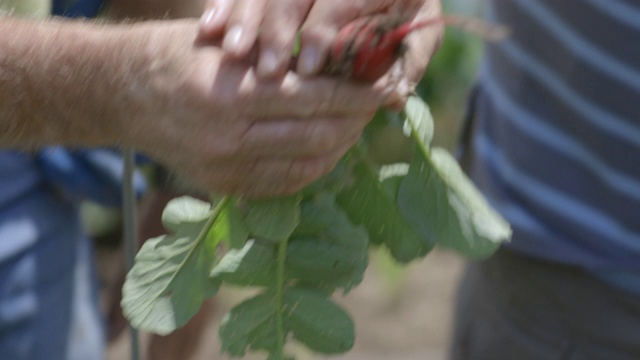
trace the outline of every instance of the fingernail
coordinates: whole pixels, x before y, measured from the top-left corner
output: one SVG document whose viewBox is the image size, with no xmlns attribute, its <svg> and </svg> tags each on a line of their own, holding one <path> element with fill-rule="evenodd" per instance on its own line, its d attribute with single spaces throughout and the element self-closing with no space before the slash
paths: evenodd
<svg viewBox="0 0 640 360">
<path fill-rule="evenodd" d="M 210 8 L 204 12 L 200 20 L 201 26 L 201 27 L 206 28 L 211 28 L 214 23 L 213 21 L 215 16 L 217 12 L 217 8 Z"/>
<path fill-rule="evenodd" d="M 317 49 L 314 47 L 303 47 L 300 53 L 298 65 L 298 72 L 302 75 L 310 75 L 316 72 L 318 67 L 320 66 L 320 60 Z"/>
<path fill-rule="evenodd" d="M 227 31 L 227 33 L 224 38 L 223 43 L 223 48 L 229 51 L 237 53 L 240 49 L 238 48 L 240 47 L 243 34 L 243 27 L 240 25 L 236 25 Z"/>
<path fill-rule="evenodd" d="M 267 49 L 261 52 L 260 58 L 258 66 L 258 72 L 262 75 L 267 75 L 265 76 L 273 75 L 277 71 L 278 67 L 278 57 L 275 51 L 271 49 Z"/>
</svg>

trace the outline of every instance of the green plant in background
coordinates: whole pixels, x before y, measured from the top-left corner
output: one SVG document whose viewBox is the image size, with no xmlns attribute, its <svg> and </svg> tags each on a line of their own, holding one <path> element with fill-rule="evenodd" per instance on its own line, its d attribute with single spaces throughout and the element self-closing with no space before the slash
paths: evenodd
<svg viewBox="0 0 640 360">
<path fill-rule="evenodd" d="M 341 161 L 333 172 L 297 194 L 282 198 L 263 200 L 213 196 L 211 203 L 185 197 L 172 200 L 165 209 L 162 221 L 171 234 L 148 240 L 137 255 L 135 266 L 128 275 L 123 290 L 122 308 L 133 327 L 164 335 L 185 324 L 197 311 L 204 300 L 215 295 L 222 286 L 256 288 L 258 294 L 233 307 L 222 321 L 219 331 L 223 352 L 233 356 L 243 356 L 249 351 L 264 351 L 272 360 L 291 359 L 285 352 L 285 343 L 292 338 L 317 353 L 336 354 L 348 351 L 355 342 L 354 325 L 349 315 L 330 299 L 336 291 L 347 293 L 362 281 L 371 247 L 385 247 L 398 263 L 405 264 L 423 257 L 437 245 L 450 248 L 473 259 L 491 255 L 500 244 L 510 238 L 510 227 L 488 204 L 466 177 L 446 150 L 429 146 L 433 136 L 433 122 L 426 104 L 418 97 L 411 97 L 402 115 L 380 111 L 365 131 L 361 140 Z M 380 157 L 379 146 L 401 150 L 392 156 Z M 396 145 L 390 147 L 380 132 L 395 136 Z"/>
<path fill-rule="evenodd" d="M 4 12 L 16 16 L 23 16 L 35 18 L 41 18 L 50 16 L 51 12 L 51 0 L 0 0 L 0 13 Z"/>
</svg>

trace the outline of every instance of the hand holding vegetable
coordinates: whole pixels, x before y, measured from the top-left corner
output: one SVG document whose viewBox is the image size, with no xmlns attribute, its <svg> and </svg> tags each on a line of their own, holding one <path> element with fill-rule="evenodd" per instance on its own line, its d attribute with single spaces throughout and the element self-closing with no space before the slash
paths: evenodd
<svg viewBox="0 0 640 360">
<path fill-rule="evenodd" d="M 2 67 L 0 73 L 0 146 L 31 149 L 49 145 L 82 146 L 112 146 L 121 144 L 147 154 L 212 191 L 220 193 L 241 193 L 254 196 L 271 196 L 294 192 L 329 171 L 354 142 L 377 108 L 386 101 L 388 94 L 380 87 L 363 86 L 328 78 L 303 78 L 293 73 L 277 80 L 257 78 L 250 63 L 236 59 L 229 59 L 219 47 L 194 45 L 198 29 L 197 21 L 155 21 L 107 26 L 91 22 L 31 21 L 5 18 L 0 21 L 0 31 L 13 34 L 0 40 Z"/>
<path fill-rule="evenodd" d="M 371 0 L 365 1 L 309 0 L 210 0 L 202 21 L 200 35 L 202 39 L 211 40 L 224 35 L 223 48 L 229 53 L 237 57 L 245 56 L 257 41 L 260 53 L 257 68 L 258 74 L 264 76 L 284 75 L 289 66 L 295 37 L 300 29 L 301 51 L 295 68 L 301 74 L 307 76 L 332 69 L 327 67 L 328 58 L 337 59 L 331 53 L 348 51 L 349 55 L 368 50 L 374 41 L 397 25 L 431 21 L 434 26 L 407 37 L 398 37 L 406 52 L 389 51 L 385 59 L 379 57 L 375 60 L 392 64 L 398 55 L 404 55 L 400 74 L 384 78 L 383 83 L 399 92 L 396 101 L 400 102 L 421 77 L 431 57 L 438 46 L 442 31 L 440 25 L 433 21 L 440 16 L 440 5 L 438 0 Z M 351 41 L 361 28 L 353 25 L 353 21 L 368 24 L 366 41 Z M 375 73 L 360 80 L 378 80 Z M 357 48 L 345 49 L 344 44 L 357 44 Z M 352 60 L 355 56 L 347 56 L 340 61 Z M 347 67 L 363 65 L 346 64 Z M 343 31 L 350 26 L 350 31 Z"/>
</svg>

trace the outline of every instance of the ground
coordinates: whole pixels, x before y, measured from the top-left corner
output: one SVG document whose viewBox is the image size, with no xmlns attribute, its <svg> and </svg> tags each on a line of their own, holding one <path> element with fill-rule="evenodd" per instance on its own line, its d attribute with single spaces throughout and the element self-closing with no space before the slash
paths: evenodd
<svg viewBox="0 0 640 360">
<path fill-rule="evenodd" d="M 462 260 L 456 255 L 447 251 L 435 250 L 424 259 L 411 264 L 403 270 L 390 266 L 385 257 L 374 254 L 363 283 L 345 297 L 337 299 L 353 317 L 356 325 L 356 343 L 352 351 L 343 356 L 326 358 L 299 353 L 298 360 L 445 360 L 451 329 L 451 321 L 456 287 L 462 268 Z M 216 310 L 206 334 L 207 341 L 203 342 L 194 360 L 225 360 L 229 358 L 219 355 L 216 330 L 219 321 L 229 307 L 244 295 L 235 292 L 225 291 L 217 296 Z M 127 335 L 123 334 L 107 350 L 107 360 L 129 360 L 129 340 Z M 248 359 L 262 359 L 262 357 L 253 357 Z"/>
</svg>

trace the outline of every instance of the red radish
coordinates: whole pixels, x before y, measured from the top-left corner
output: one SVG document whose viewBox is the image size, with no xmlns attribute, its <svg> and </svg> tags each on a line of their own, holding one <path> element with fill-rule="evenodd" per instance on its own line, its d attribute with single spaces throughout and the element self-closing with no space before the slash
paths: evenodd
<svg viewBox="0 0 640 360">
<path fill-rule="evenodd" d="M 404 41 L 407 35 L 416 30 L 443 22 L 443 18 L 437 17 L 414 23 L 403 22 L 400 17 L 392 15 L 375 15 L 354 20 L 341 29 L 332 45 L 327 72 L 331 74 L 338 75 L 361 81 L 371 82 L 376 80 L 386 73 L 405 50 Z"/>
<path fill-rule="evenodd" d="M 480 20 L 464 16 L 450 15 L 439 16 L 413 23 L 405 21 L 396 14 L 380 14 L 357 19 L 348 24 L 340 30 L 332 46 L 326 71 L 330 74 L 337 75 L 356 80 L 370 82 L 375 81 L 387 72 L 398 58 L 402 56 L 406 48 L 403 40 L 413 31 L 430 26 L 440 24 L 457 27 L 470 33 L 476 34 L 488 40 L 499 41 L 508 35 L 508 29 L 498 25 L 486 23 Z"/>
</svg>

